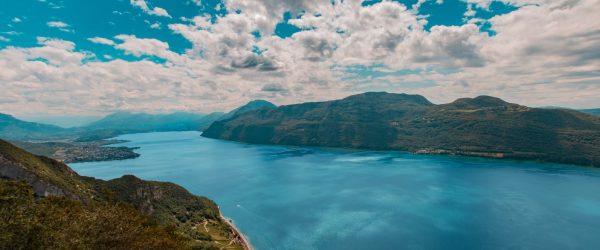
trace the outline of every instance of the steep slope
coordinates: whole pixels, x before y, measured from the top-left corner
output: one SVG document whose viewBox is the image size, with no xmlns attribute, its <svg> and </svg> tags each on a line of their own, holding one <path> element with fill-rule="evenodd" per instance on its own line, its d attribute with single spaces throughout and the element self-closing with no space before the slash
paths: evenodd
<svg viewBox="0 0 600 250">
<path fill-rule="evenodd" d="M 0 233 L 0 249 L 190 249 L 185 240 L 176 233 L 173 229 L 158 225 L 155 221 L 148 217 L 143 215 L 130 206 L 123 204 L 110 204 L 105 202 L 91 201 L 83 202 L 57 196 L 40 197 L 34 195 L 30 185 L 26 182 L 0 179 Z"/>
<path fill-rule="evenodd" d="M 118 203 L 133 207 L 140 214 L 135 216 L 149 216 L 163 228 L 174 227 L 178 236 L 184 241 L 186 247 L 196 247 L 202 249 L 211 249 L 217 247 L 213 241 L 226 245 L 232 240 L 236 244 L 232 244 L 226 249 L 242 249 L 240 237 L 220 216 L 217 205 L 209 199 L 192 195 L 183 188 L 172 183 L 144 181 L 132 176 L 124 176 L 120 178 L 108 181 L 98 180 L 93 178 L 80 176 L 66 165 L 50 159 L 33 155 L 4 141 L 0 140 L 0 179 L 22 180 L 32 187 L 32 192 L 38 197 L 65 197 L 67 202 L 72 202 L 83 209 L 90 209 L 96 211 L 98 206 L 104 209 L 132 213 L 119 210 Z M 211 231 L 206 231 L 197 226 L 202 224 L 207 225 Z M 13 182 L 5 185 L 9 188 L 19 185 Z M 45 202 L 55 202 L 59 203 L 64 201 L 48 199 Z M 166 234 L 166 229 L 155 229 L 160 231 Z"/>
<path fill-rule="evenodd" d="M 0 138 L 8 140 L 24 140 L 44 138 L 61 138 L 67 134 L 68 130 L 57 126 L 49 125 L 38 123 L 22 121 L 10 115 L 0 113 Z"/>
<path fill-rule="evenodd" d="M 360 148 L 382 150 L 406 150 L 414 152 L 472 155 L 489 157 L 527 159 L 600 166 L 600 119 L 577 111 L 558 109 L 536 109 L 509 103 L 497 98 L 486 96 L 460 99 L 448 104 L 434 105 L 421 96 L 415 95 L 380 93 L 365 93 L 333 101 L 291 105 L 248 112 L 228 120 L 216 122 L 204 132 L 202 136 L 254 143 Z"/>
</svg>

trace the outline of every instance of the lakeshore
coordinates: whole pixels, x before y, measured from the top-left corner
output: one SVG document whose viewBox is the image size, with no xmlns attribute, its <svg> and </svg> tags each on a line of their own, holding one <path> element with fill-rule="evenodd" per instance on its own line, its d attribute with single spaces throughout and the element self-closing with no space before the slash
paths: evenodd
<svg viewBox="0 0 600 250">
<path fill-rule="evenodd" d="M 249 241 L 245 236 L 235 225 L 232 221 L 232 220 L 222 215 L 222 213 L 220 213 L 220 218 L 226 222 L 233 230 L 236 235 L 237 235 L 241 242 L 241 244 L 244 249 L 245 250 L 253 250 L 253 249 Z"/>
<path fill-rule="evenodd" d="M 491 249 L 504 249 L 519 245 L 534 249 L 586 249 L 600 247 L 600 239 L 593 234 L 600 225 L 597 213 L 600 203 L 597 191 L 600 186 L 600 169 L 558 164 L 438 155 L 420 155 L 403 152 L 349 150 L 244 144 L 204 138 L 197 132 L 166 132 L 162 133 L 131 134 L 117 137 L 128 142 L 114 146 L 139 147 L 140 158 L 122 161 L 79 163 L 71 166 L 80 174 L 108 180 L 131 174 L 147 179 L 177 183 L 193 193 L 207 196 L 218 204 L 222 213 L 233 220 L 254 250 L 282 249 L 401 249 L 407 246 L 419 246 L 425 249 L 439 249 L 443 246 L 453 246 L 444 249 L 475 249 L 483 244 Z M 228 239 L 219 239 L 227 245 L 232 237 L 231 229 L 228 225 Z M 241 238 L 235 247 L 242 250 Z M 552 237 L 558 233 L 564 237 Z"/>
</svg>

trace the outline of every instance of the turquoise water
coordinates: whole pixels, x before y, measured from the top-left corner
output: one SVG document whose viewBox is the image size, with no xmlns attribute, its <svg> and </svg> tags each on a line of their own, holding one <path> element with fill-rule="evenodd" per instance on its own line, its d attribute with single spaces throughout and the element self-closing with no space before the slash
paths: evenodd
<svg viewBox="0 0 600 250">
<path fill-rule="evenodd" d="M 415 155 L 399 152 L 376 152 L 241 144 L 204 138 L 198 132 L 170 132 L 125 135 L 117 138 L 130 141 L 122 145 L 137 147 L 141 157 L 132 160 L 74 164 L 70 165 L 81 174 L 106 179 L 119 177 L 125 174 L 134 174 L 145 179 L 169 181 L 182 185 L 193 193 L 209 197 L 219 204 L 225 216 L 232 218 L 257 250 L 278 249 L 600 249 L 600 171 L 596 169 L 564 165 L 460 157 Z"/>
</svg>

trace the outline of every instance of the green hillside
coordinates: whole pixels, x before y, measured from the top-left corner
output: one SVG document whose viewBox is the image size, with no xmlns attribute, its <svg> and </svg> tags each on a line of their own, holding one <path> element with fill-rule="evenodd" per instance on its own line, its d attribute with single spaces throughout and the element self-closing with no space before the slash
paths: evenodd
<svg viewBox="0 0 600 250">
<path fill-rule="evenodd" d="M 384 150 L 404 150 L 418 153 L 455 154 L 502 158 L 524 159 L 600 166 L 600 118 L 576 111 L 561 109 L 537 109 L 509 103 L 494 97 L 485 96 L 459 99 L 449 104 L 435 105 L 420 95 L 413 95 L 372 92 L 352 96 L 339 100 L 281 106 L 274 109 L 264 109 L 247 112 L 229 120 L 217 121 L 203 133 L 203 136 L 251 143 L 338 147 Z"/>
<path fill-rule="evenodd" d="M 183 188 L 172 183 L 145 181 L 132 176 L 125 176 L 109 181 L 105 181 L 79 175 L 66 165 L 45 157 L 35 156 L 8 143 L 0 140 L 0 200 L 1 204 L 0 215 L 5 221 L 1 224 L 0 249 L 192 249 L 244 249 L 238 236 L 221 217 L 217 205 L 209 199 L 193 195 Z"/>
</svg>

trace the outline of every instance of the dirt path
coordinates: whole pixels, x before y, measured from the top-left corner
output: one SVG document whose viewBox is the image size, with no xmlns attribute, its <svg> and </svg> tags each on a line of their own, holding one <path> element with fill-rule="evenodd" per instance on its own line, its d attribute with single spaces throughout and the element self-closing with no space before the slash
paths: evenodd
<svg viewBox="0 0 600 250">
<path fill-rule="evenodd" d="M 208 222 L 206 219 L 203 224 L 203 226 L 206 232 L 208 233 L 209 231 L 207 227 L 208 223 Z"/>
</svg>

